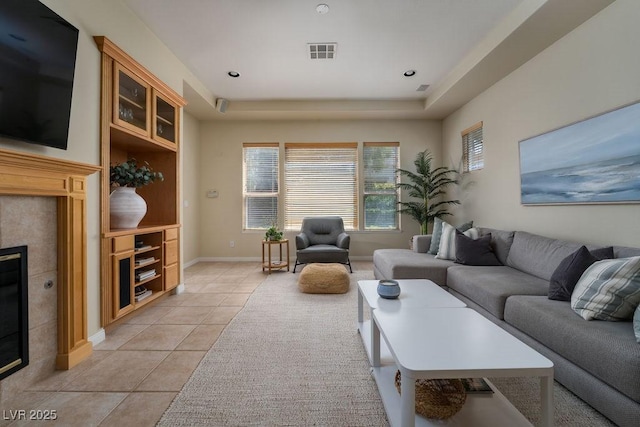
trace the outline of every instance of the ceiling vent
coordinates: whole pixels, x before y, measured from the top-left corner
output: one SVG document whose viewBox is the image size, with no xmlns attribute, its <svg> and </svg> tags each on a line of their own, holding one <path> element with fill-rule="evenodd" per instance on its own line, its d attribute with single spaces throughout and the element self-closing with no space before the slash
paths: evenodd
<svg viewBox="0 0 640 427">
<path fill-rule="evenodd" d="M 308 52 L 309 52 L 309 59 L 335 59 L 337 51 L 337 43 L 310 43 Z"/>
<path fill-rule="evenodd" d="M 423 84 L 418 87 L 416 91 L 421 92 L 422 92 L 426 91 L 429 87 L 431 85 L 426 84 Z"/>
</svg>

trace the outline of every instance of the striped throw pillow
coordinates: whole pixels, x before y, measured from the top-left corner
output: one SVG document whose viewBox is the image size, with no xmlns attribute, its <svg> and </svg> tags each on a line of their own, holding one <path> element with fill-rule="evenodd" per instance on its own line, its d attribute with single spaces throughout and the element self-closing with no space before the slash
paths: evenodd
<svg viewBox="0 0 640 427">
<path fill-rule="evenodd" d="M 623 258 L 599 261 L 591 265 L 583 274 L 578 281 L 571 297 L 571 306 L 574 311 L 586 320 L 593 320 L 591 319 L 618 321 L 632 319 L 635 309 L 640 302 L 640 257 Z"/>
<path fill-rule="evenodd" d="M 442 225 L 443 227 L 438 252 L 435 257 L 439 259 L 454 260 L 456 259 L 455 239 L 456 233 L 456 228 L 444 221 Z M 477 239 L 479 236 L 479 230 L 476 228 L 471 228 L 463 232 L 464 235 L 473 239 Z"/>
</svg>

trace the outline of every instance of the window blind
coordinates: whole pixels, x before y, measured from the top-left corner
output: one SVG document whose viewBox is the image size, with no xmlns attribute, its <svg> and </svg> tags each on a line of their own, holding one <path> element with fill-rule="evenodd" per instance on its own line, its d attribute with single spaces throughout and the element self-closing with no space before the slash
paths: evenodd
<svg viewBox="0 0 640 427">
<path fill-rule="evenodd" d="M 357 143 L 286 143 L 285 148 L 285 228 L 300 230 L 303 217 L 312 216 L 334 215 L 342 217 L 346 229 L 358 229 L 358 214 L 357 147 Z"/>
<path fill-rule="evenodd" d="M 396 187 L 398 180 L 396 171 L 399 166 L 399 142 L 381 142 L 371 143 L 366 141 L 363 145 L 364 181 L 364 229 L 398 229 L 398 215 L 397 211 L 398 191 Z"/>
<path fill-rule="evenodd" d="M 463 160 L 464 172 L 479 170 L 484 167 L 483 142 L 483 122 L 480 122 L 462 132 L 463 152 Z"/>
<path fill-rule="evenodd" d="M 278 215 L 278 201 L 279 187 L 278 183 L 279 167 L 279 149 L 278 144 L 259 144 L 243 144 L 243 223 L 245 229 L 265 229 L 277 223 Z"/>
</svg>

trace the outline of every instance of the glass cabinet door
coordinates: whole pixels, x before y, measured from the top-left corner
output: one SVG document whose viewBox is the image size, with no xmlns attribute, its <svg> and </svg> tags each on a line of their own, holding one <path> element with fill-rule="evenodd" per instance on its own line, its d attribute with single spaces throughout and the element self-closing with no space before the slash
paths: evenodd
<svg viewBox="0 0 640 427">
<path fill-rule="evenodd" d="M 150 96 L 150 90 L 149 86 L 125 69 L 116 64 L 115 77 L 116 102 L 114 102 L 113 122 L 121 126 L 138 133 L 149 136 Z"/>
<path fill-rule="evenodd" d="M 177 110 L 176 106 L 163 99 L 157 92 L 154 97 L 154 109 L 153 138 L 170 143 L 175 144 L 176 140 L 176 130 Z"/>
</svg>

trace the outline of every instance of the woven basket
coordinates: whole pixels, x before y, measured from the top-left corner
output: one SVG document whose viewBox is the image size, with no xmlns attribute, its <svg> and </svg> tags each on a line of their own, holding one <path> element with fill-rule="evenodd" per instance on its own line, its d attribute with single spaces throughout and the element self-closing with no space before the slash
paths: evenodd
<svg viewBox="0 0 640 427">
<path fill-rule="evenodd" d="M 418 414 L 431 419 L 443 420 L 451 417 L 461 409 L 466 400 L 466 393 L 462 382 L 458 379 L 420 379 L 415 382 L 416 391 L 415 394 L 415 409 Z M 401 374 L 398 369 L 395 376 L 395 386 L 399 393 L 401 392 Z"/>
</svg>

